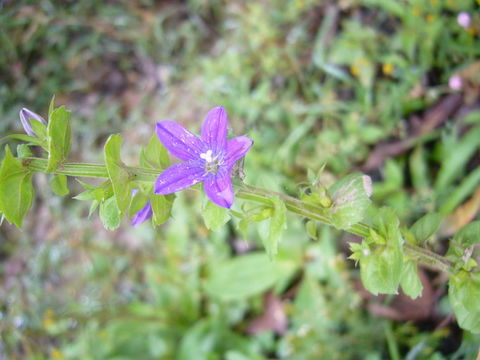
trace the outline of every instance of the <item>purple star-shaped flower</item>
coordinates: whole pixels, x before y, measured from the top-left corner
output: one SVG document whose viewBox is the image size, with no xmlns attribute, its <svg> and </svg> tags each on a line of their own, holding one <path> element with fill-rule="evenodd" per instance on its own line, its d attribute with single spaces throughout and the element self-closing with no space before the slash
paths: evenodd
<svg viewBox="0 0 480 360">
<path fill-rule="evenodd" d="M 154 188 L 154 193 L 164 195 L 176 192 L 203 182 L 205 193 L 211 201 L 221 207 L 230 208 L 233 203 L 234 197 L 231 179 L 231 171 L 236 161 L 245 155 L 254 142 L 244 135 L 227 140 L 227 133 L 228 119 L 224 107 L 215 107 L 207 114 L 201 129 L 201 139 L 180 125 L 172 121 L 164 121 L 158 122 L 156 127 L 158 137 L 165 147 L 175 156 L 184 162 L 168 167 L 157 179 Z"/>
</svg>

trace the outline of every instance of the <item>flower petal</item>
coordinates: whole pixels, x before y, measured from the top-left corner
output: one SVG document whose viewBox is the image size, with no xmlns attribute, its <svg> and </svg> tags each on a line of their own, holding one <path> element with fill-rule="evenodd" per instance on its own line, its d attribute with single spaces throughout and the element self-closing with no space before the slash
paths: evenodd
<svg viewBox="0 0 480 360">
<path fill-rule="evenodd" d="M 203 152 L 204 148 L 204 145 L 200 139 L 182 126 L 175 122 L 166 120 L 157 123 L 156 125 L 157 135 L 162 143 L 173 155 L 182 160 L 187 161 L 199 159 L 199 154 Z"/>
<path fill-rule="evenodd" d="M 45 125 L 47 124 L 45 120 L 39 115 L 33 112 L 26 108 L 22 108 L 19 113 L 20 120 L 25 131 L 28 135 L 32 136 L 36 136 L 35 132 L 33 130 L 30 121 L 31 117 L 32 118 L 44 124 Z"/>
<path fill-rule="evenodd" d="M 180 163 L 171 166 L 163 171 L 157 179 L 154 186 L 154 193 L 164 195 L 176 192 L 190 187 L 204 180 L 207 174 L 203 167 L 194 163 Z"/>
<path fill-rule="evenodd" d="M 234 138 L 227 141 L 225 160 L 227 168 L 231 169 L 237 160 L 244 156 L 248 151 L 254 142 L 249 138 L 245 136 L 240 136 Z"/>
<path fill-rule="evenodd" d="M 234 199 L 234 195 L 232 187 L 231 178 L 230 172 L 225 169 L 221 169 L 218 173 L 214 175 L 212 174 L 205 179 L 204 184 L 204 190 L 209 199 L 217 205 L 221 207 L 228 208 L 232 206 Z"/>
<path fill-rule="evenodd" d="M 149 200 L 144 207 L 135 214 L 131 222 L 132 226 L 136 226 L 142 223 L 151 218 L 153 214 L 151 204 Z"/>
<path fill-rule="evenodd" d="M 206 116 L 203 124 L 201 130 L 201 136 L 203 141 L 214 153 L 218 153 L 220 150 L 224 150 L 226 146 L 228 119 L 227 114 L 225 108 L 220 106 L 212 109 L 209 112 Z"/>
</svg>

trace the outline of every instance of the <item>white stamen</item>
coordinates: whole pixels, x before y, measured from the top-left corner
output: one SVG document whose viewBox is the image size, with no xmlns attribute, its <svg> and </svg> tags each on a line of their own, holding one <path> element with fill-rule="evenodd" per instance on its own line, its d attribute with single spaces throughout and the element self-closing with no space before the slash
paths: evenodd
<svg viewBox="0 0 480 360">
<path fill-rule="evenodd" d="M 200 154 L 200 158 L 204 159 L 207 163 L 211 163 L 213 161 L 212 154 L 212 150 L 207 150 L 207 152 L 205 153 Z"/>
</svg>

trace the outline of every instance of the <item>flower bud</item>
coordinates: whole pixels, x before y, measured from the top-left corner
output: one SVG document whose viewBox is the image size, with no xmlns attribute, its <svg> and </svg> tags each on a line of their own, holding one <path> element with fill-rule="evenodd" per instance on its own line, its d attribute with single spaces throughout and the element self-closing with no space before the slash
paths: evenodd
<svg viewBox="0 0 480 360">
<path fill-rule="evenodd" d="M 470 26 L 471 22 L 471 18 L 469 14 L 465 12 L 462 12 L 458 14 L 457 19 L 457 23 L 462 27 L 465 29 L 466 29 Z"/>
<path fill-rule="evenodd" d="M 461 77 L 458 75 L 454 75 L 449 78 L 449 86 L 452 90 L 457 91 L 461 90 L 463 86 L 463 82 Z"/>
<path fill-rule="evenodd" d="M 26 108 L 22 108 L 19 113 L 20 120 L 25 131 L 28 135 L 33 136 L 37 136 L 33 130 L 32 125 L 31 127 L 30 119 L 33 119 L 40 122 L 45 125 L 47 124 L 44 118 L 37 114 L 31 111 Z"/>
</svg>

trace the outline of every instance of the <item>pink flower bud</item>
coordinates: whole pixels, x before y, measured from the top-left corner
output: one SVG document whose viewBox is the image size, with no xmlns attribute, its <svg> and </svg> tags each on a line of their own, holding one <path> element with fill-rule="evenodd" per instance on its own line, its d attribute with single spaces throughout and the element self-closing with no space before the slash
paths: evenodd
<svg viewBox="0 0 480 360">
<path fill-rule="evenodd" d="M 465 28 L 465 29 L 469 27 L 471 23 L 471 18 L 469 14 L 465 12 L 462 12 L 458 14 L 457 18 L 457 22 L 461 27 Z"/>
<path fill-rule="evenodd" d="M 449 81 L 449 85 L 450 89 L 455 90 L 453 91 L 458 91 L 462 89 L 463 83 L 462 78 L 458 75 L 454 75 L 450 77 Z"/>
</svg>

